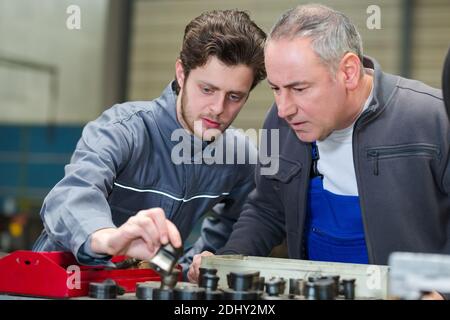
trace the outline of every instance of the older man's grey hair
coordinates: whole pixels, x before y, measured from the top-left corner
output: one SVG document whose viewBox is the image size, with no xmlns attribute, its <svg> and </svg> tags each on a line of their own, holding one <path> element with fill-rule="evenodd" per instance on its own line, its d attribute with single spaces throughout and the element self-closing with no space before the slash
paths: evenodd
<svg viewBox="0 0 450 320">
<path fill-rule="evenodd" d="M 292 39 L 296 37 L 301 37 L 310 38 L 313 49 L 323 63 L 328 67 L 334 76 L 342 58 L 346 53 L 351 52 L 357 55 L 361 62 L 361 72 L 363 57 L 362 40 L 355 26 L 346 15 L 340 12 L 323 5 L 312 4 L 302 5 L 285 12 L 271 29 L 267 42 L 271 40 L 288 39 Z"/>
</svg>

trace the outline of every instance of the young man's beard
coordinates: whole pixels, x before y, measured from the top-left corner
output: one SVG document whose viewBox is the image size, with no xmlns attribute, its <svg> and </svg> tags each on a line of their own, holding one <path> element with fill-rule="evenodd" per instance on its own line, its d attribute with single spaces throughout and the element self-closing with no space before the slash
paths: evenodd
<svg viewBox="0 0 450 320">
<path fill-rule="evenodd" d="M 187 98 L 185 94 L 183 94 L 182 93 L 181 100 L 181 104 L 180 108 L 181 110 L 181 114 L 182 122 L 186 125 L 188 130 L 193 134 L 195 134 L 194 129 L 190 122 L 189 123 L 188 118 L 186 112 L 185 107 L 187 104 Z M 183 92 L 184 93 L 184 89 Z"/>
<path fill-rule="evenodd" d="M 192 123 L 189 121 L 189 117 L 186 108 L 187 105 L 188 107 L 188 102 L 187 95 L 184 94 L 185 90 L 183 90 L 183 94 L 182 94 L 180 103 L 181 115 L 182 121 L 187 128 L 190 132 L 203 140 L 207 141 L 212 142 L 215 140 L 217 135 L 222 134 L 222 131 L 218 129 L 207 129 L 203 132 L 203 123 L 201 119 L 194 120 Z M 210 131 L 212 130 L 217 131 L 215 135 L 211 135 L 211 137 L 209 138 L 205 137 L 205 133 L 208 131 L 212 132 Z M 195 128 L 199 129 L 197 128 L 200 127 L 200 137 L 195 130 Z M 194 123 L 198 121 L 197 125 Z"/>
</svg>

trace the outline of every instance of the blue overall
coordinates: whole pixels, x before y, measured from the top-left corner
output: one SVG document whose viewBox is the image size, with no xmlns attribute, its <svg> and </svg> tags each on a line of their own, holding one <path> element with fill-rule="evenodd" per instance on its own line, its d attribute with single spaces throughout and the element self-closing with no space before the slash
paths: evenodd
<svg viewBox="0 0 450 320">
<path fill-rule="evenodd" d="M 319 158 L 317 146 L 313 142 L 313 162 L 311 180 L 308 194 L 307 217 L 305 227 L 305 242 L 307 254 L 309 260 L 353 263 L 368 263 L 368 258 L 360 207 L 358 196 L 352 196 L 338 195 L 328 191 L 323 188 L 323 176 L 317 171 L 317 162 Z"/>
</svg>

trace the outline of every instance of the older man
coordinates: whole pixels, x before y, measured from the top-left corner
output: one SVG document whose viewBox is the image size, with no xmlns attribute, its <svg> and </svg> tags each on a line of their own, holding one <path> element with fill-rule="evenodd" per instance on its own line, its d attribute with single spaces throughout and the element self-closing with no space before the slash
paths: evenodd
<svg viewBox="0 0 450 320">
<path fill-rule="evenodd" d="M 219 253 L 265 256 L 286 237 L 289 258 L 355 263 L 387 264 L 389 255 L 395 251 L 450 253 L 450 127 L 440 90 L 434 89 L 420 82 L 385 73 L 374 59 L 363 56 L 361 37 L 355 27 L 344 14 L 320 5 L 306 5 L 292 9 L 283 14 L 271 31 L 265 47 L 265 62 L 268 81 L 274 93 L 275 103 L 265 121 L 264 128 L 280 132 L 280 169 L 277 174 L 270 176 L 259 174 L 262 166 L 257 166 L 256 189 L 251 194 L 227 244 Z M 189 272 L 190 279 L 196 280 L 201 256 L 196 256 Z"/>
</svg>

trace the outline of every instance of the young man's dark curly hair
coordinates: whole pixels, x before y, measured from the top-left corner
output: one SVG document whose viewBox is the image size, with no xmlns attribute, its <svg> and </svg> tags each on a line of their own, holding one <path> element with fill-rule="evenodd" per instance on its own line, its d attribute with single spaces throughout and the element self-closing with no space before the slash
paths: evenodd
<svg viewBox="0 0 450 320">
<path fill-rule="evenodd" d="M 198 67 L 205 65 L 211 56 L 215 56 L 223 63 L 228 66 L 235 66 L 241 64 L 248 66 L 253 70 L 254 78 L 251 89 L 252 89 L 262 80 L 266 77 L 264 62 L 264 44 L 266 37 L 265 32 L 258 27 L 250 18 L 246 12 L 235 10 L 225 10 L 221 11 L 215 10 L 209 12 L 205 12 L 193 20 L 186 26 L 182 47 L 179 58 L 183 66 L 185 77 L 188 78 L 190 71 Z M 179 89 L 178 83 L 176 88 L 178 94 Z"/>
</svg>

